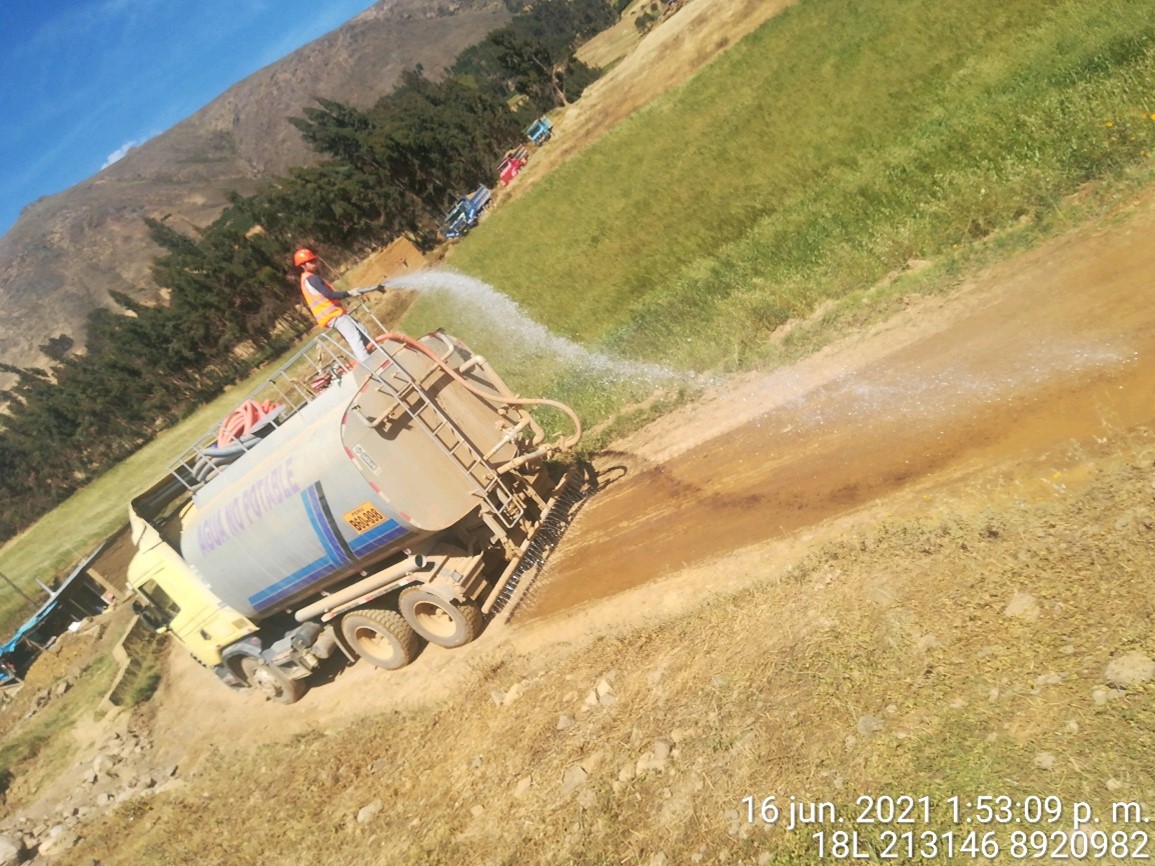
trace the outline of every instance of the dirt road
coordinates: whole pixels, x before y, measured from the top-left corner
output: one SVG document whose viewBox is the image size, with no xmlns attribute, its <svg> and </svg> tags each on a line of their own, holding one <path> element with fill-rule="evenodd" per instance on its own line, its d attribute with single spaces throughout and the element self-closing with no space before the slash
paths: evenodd
<svg viewBox="0 0 1155 866">
<path fill-rule="evenodd" d="M 924 301 L 878 333 L 848 343 L 796 367 L 714 394 L 709 405 L 690 407 L 630 441 L 602 464 L 611 483 L 589 508 L 552 570 L 551 583 L 536 595 L 533 614 L 543 618 L 746 545 L 806 527 L 912 487 L 940 483 L 969 467 L 1007 459 L 1034 459 L 1063 443 L 1155 421 L 1155 314 L 1150 285 L 1155 271 L 1154 219 L 1150 197 L 1135 208 L 1134 221 L 1120 230 L 1087 230 L 992 270 L 982 281 L 948 302 Z"/>
<path fill-rule="evenodd" d="M 430 648 L 410 668 L 387 674 L 361 664 L 343 672 L 289 708 L 230 693 L 177 649 L 157 707 L 155 741 L 170 759 L 191 767 L 205 753 L 262 729 L 273 739 L 310 729 L 330 729 L 357 716 L 436 701 L 463 685 L 487 656 L 507 651 L 535 652 L 627 625 L 675 595 L 684 606 L 712 592 L 734 589 L 755 575 L 737 573 L 724 557 L 747 547 L 819 533 L 835 516 L 916 513 L 974 470 L 1005 463 L 1014 496 L 1044 496 L 1070 443 L 1155 423 L 1155 311 L 1149 286 L 1155 278 L 1155 190 L 1117 218 L 1070 234 L 991 270 L 950 298 L 912 299 L 907 311 L 871 332 L 846 340 L 789 369 L 740 377 L 629 438 L 598 462 L 606 485 L 581 512 L 549 567 L 511 623 L 492 627 L 474 644 L 452 652 Z"/>
<path fill-rule="evenodd" d="M 854 335 L 789 368 L 741 376 L 709 387 L 703 398 L 620 442 L 597 460 L 603 490 L 587 501 L 556 555 L 510 623 L 496 622 L 473 644 L 451 652 L 430 647 L 405 670 L 387 673 L 363 663 L 335 672 L 292 707 L 265 702 L 256 695 L 232 694 L 174 643 L 159 695 L 150 705 L 154 765 L 177 764 L 186 778 L 212 751 L 253 748 L 307 731 L 332 732 L 363 716 L 422 707 L 465 693 L 511 653 L 539 663 L 646 620 L 676 615 L 711 597 L 778 574 L 810 546 L 857 525 L 890 516 L 933 513 L 943 499 L 981 512 L 988 498 L 1044 499 L 1065 482 L 1081 448 L 1098 438 L 1125 441 L 1127 431 L 1155 425 L 1155 313 L 1150 286 L 1155 279 L 1155 192 L 1153 188 L 1127 208 L 987 271 L 949 297 L 911 297 L 904 312 L 866 333 Z M 536 156 L 520 190 L 572 148 L 579 149 L 675 79 L 786 3 L 724 0 L 687 6 L 640 46 L 572 110 L 564 145 Z"/>
</svg>

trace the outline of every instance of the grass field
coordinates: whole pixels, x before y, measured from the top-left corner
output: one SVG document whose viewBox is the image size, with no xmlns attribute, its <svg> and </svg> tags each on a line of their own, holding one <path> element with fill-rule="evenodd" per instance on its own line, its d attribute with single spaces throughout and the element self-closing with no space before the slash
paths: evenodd
<svg viewBox="0 0 1155 866">
<path fill-rule="evenodd" d="M 766 338 L 785 321 L 809 315 L 824 299 L 844 302 L 824 319 L 838 329 L 886 311 L 889 296 L 951 286 L 954 273 L 983 256 L 1026 245 L 1082 216 L 1100 200 L 1155 175 L 1155 6 L 1138 0 L 977 2 L 805 0 L 723 54 L 701 74 L 642 111 L 486 220 L 453 254 L 452 267 L 493 284 L 555 333 L 589 346 L 694 372 L 777 361 L 823 337 L 803 328 L 781 345 Z M 0 570 L 24 584 L 51 579 L 122 522 L 127 500 L 238 400 L 228 394 L 75 496 L 0 552 Z M 551 395 L 573 404 L 588 423 L 598 423 L 649 397 L 654 381 L 616 379 L 534 358 L 510 358 L 502 332 L 480 332 L 472 312 L 447 301 L 419 299 L 405 321 L 412 333 L 440 325 L 478 345 L 523 393 Z M 883 284 L 916 259 L 936 264 L 909 280 Z"/>
<path fill-rule="evenodd" d="M 766 337 L 786 320 L 807 315 L 821 302 L 862 292 L 916 260 L 933 260 L 946 272 L 991 242 L 1028 244 L 1093 206 L 1097 186 L 1149 179 L 1155 142 L 1155 6 L 1138 0 L 977 2 L 805 0 L 726 52 L 693 80 L 631 117 L 610 134 L 486 220 L 455 252 L 450 265 L 493 284 L 558 333 L 590 345 L 695 370 L 738 367 L 772 358 Z M 429 319 L 453 319 L 438 308 Z"/>
<path fill-rule="evenodd" d="M 311 731 L 261 748 L 227 743 L 174 795 L 130 802 L 92 825 L 75 854 L 76 862 L 263 863 L 813 863 L 814 837 L 762 819 L 763 797 L 831 802 L 844 817 L 862 813 L 861 795 L 925 795 L 936 811 L 916 829 L 966 835 L 945 809 L 949 797 L 1000 796 L 1089 803 L 1105 817 L 1113 800 L 1150 803 L 1154 718 L 1149 686 L 1117 695 L 1101 685 L 1115 649 L 1151 647 L 1153 547 L 1138 515 L 1149 513 L 1155 446 L 1148 430 L 1049 456 L 1046 469 L 1084 479 L 1027 500 L 993 470 L 919 513 L 839 526 L 789 569 L 772 571 L 747 550 L 716 566 L 748 583 L 675 619 L 595 636 L 577 646 L 487 657 L 441 704 Z M 1155 6 L 1141 2 L 804 0 L 487 220 L 453 253 L 452 266 L 497 286 L 554 331 L 593 347 L 691 370 L 731 369 L 779 360 L 885 311 L 901 293 L 941 291 L 983 261 L 1031 244 L 1151 180 L 1155 127 Z M 226 397 L 101 481 L 3 551 L 0 569 L 45 568 L 42 551 L 84 526 L 93 539 L 120 520 L 129 495 L 237 401 Z M 571 399 L 594 422 L 641 398 L 634 385 L 528 362 L 508 376 L 520 390 Z M 477 344 L 503 369 L 503 340 L 447 295 L 420 299 L 405 329 L 441 325 Z M 782 345 L 767 338 L 782 322 L 810 314 L 826 299 L 837 306 Z M 1037 599 L 1036 619 L 1008 613 L 1017 592 Z M 989 831 L 1009 856 L 1015 829 L 1001 823 Z M 881 825 L 862 830 L 863 845 L 878 854 Z M 355 817 L 373 801 L 384 806 L 371 822 Z M 614 701 L 585 700 L 604 681 Z M 37 738 L 19 744 L 21 759 L 42 748 Z M 491 695 L 516 689 L 522 697 L 503 704 Z M 1099 573 L 1104 562 L 1126 564 L 1120 574 Z M 655 409 L 636 408 L 633 424 Z"/>
</svg>

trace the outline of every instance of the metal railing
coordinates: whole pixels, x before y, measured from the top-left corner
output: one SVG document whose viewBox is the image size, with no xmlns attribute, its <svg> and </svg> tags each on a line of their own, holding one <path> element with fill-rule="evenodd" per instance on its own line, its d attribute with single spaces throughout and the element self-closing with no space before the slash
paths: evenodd
<svg viewBox="0 0 1155 866">
<path fill-rule="evenodd" d="M 238 402 L 238 410 L 253 403 L 261 409 L 261 416 L 246 434 L 223 441 L 222 428 L 228 421 L 228 416 L 200 437 L 168 467 L 168 472 L 191 492 L 196 491 L 242 455 L 256 447 L 264 438 L 324 392 L 333 382 L 350 373 L 358 363 L 350 348 L 340 334 L 330 329 L 323 329 Z M 363 305 L 357 312 L 357 320 L 368 319 L 379 334 L 385 332 L 385 326 Z"/>
<path fill-rule="evenodd" d="M 395 407 L 375 418 L 368 418 L 358 412 L 363 421 L 370 426 L 378 426 L 391 418 L 395 420 L 407 415 L 416 426 L 424 431 L 447 457 L 461 468 L 472 484 L 475 496 L 487 506 L 501 526 L 491 525 L 491 529 L 503 536 L 523 518 L 527 506 L 523 497 L 518 496 L 500 476 L 488 459 L 461 428 L 428 393 L 425 377 L 419 380 L 407 366 L 397 361 L 396 355 L 389 355 L 395 363 L 377 368 L 370 376 L 381 392 L 387 394 L 395 403 Z M 445 375 L 441 368 L 434 365 L 426 376 Z M 442 360 L 447 361 L 454 348 L 448 343 L 448 350 Z"/>
</svg>

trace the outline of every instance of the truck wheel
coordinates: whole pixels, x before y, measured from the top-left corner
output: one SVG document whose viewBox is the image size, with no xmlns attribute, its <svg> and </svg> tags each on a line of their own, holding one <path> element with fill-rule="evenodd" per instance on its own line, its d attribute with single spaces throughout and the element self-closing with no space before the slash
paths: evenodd
<svg viewBox="0 0 1155 866">
<path fill-rule="evenodd" d="M 292 704 L 299 700 L 307 691 L 307 687 L 303 681 L 290 678 L 283 671 L 261 659 L 245 656 L 240 661 L 241 672 L 249 685 L 265 696 L 269 700 L 284 704 Z"/>
<path fill-rule="evenodd" d="M 414 660 L 422 645 L 421 640 L 407 622 L 396 612 L 377 608 L 361 608 L 345 615 L 341 621 L 342 634 L 352 649 L 362 658 L 379 667 L 389 670 L 400 669 Z"/>
<path fill-rule="evenodd" d="M 472 604 L 456 604 L 418 587 L 412 587 L 402 592 L 398 603 L 401 613 L 417 633 L 433 644 L 447 648 L 455 648 L 466 644 L 477 638 L 485 617 L 480 608 Z"/>
</svg>

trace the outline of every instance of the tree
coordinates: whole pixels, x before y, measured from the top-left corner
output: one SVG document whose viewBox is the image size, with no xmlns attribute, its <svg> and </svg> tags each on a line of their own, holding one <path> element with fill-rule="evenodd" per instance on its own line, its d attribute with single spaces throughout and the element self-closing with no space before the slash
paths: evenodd
<svg viewBox="0 0 1155 866">
<path fill-rule="evenodd" d="M 154 281 L 171 292 L 168 305 L 148 306 L 121 292 L 111 297 L 126 314 L 101 309 L 90 315 L 86 330 L 87 355 L 68 358 L 71 342 L 61 334 L 40 347 L 57 365 L 50 371 L 0 365 L 0 371 L 16 374 L 16 384 L 0 395 L 6 413 L 0 421 L 0 541 L 15 533 L 95 475 L 127 456 L 159 430 L 249 371 L 234 349 L 245 339 L 265 346 L 287 314 L 307 324 L 288 273 L 288 253 L 305 240 L 347 252 L 404 231 L 430 241 L 453 194 L 492 177 L 498 157 L 521 136 L 526 119 L 510 110 L 506 101 L 515 93 L 526 94 L 535 112 L 573 100 L 598 73 L 573 58 L 574 46 L 616 20 L 616 13 L 605 0 L 506 0 L 514 15 L 511 24 L 459 55 L 447 80 L 430 82 L 419 67 L 404 75 L 398 88 L 367 111 L 322 98 L 291 121 L 325 161 L 292 171 L 252 196 L 229 194 L 229 205 L 211 225 L 187 235 L 163 220 L 146 220 L 150 236 L 162 251 L 151 266 Z"/>
<path fill-rule="evenodd" d="M 371 149 L 366 146 L 367 135 L 372 131 L 372 123 L 367 116 L 355 108 L 332 100 L 317 98 L 318 107 L 305 107 L 304 118 L 290 117 L 289 121 L 300 130 L 305 141 L 316 151 L 343 161 L 364 171 L 380 170 L 381 166 L 375 164 Z"/>
<path fill-rule="evenodd" d="M 503 100 L 517 93 L 527 96 L 537 113 L 574 99 L 598 74 L 574 59 L 573 53 L 577 45 L 616 22 L 619 13 L 604 0 L 540 0 L 516 14 L 510 24 L 460 54 L 451 68 L 451 74 L 456 80 Z"/>
<path fill-rule="evenodd" d="M 72 338 L 67 335 L 62 333 L 54 337 L 49 337 L 45 343 L 39 345 L 38 349 L 44 354 L 54 361 L 59 361 L 63 359 L 73 347 L 75 342 Z"/>
</svg>

